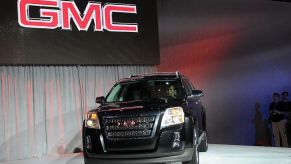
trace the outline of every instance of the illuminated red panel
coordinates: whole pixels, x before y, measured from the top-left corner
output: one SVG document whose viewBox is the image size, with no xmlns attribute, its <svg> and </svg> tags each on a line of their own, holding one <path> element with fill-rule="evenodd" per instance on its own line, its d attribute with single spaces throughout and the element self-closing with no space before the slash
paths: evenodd
<svg viewBox="0 0 291 164">
<path fill-rule="evenodd" d="M 4 118 L 7 118 L 6 105 L 6 101 L 5 86 L 5 75 L 3 71 L 1 74 L 1 85 L 2 83 L 1 88 L 2 89 L 1 96 L 2 104 L 1 108 L 3 111 L 2 110 Z M 6 157 L 7 155 L 9 158 L 9 153 L 8 155 L 9 151 L 7 144 L 5 148 L 6 153 Z M 6 130 L 6 119 L 3 120 L 4 124 L 4 130 Z M 5 139 L 6 141 L 6 138 Z"/>
<path fill-rule="evenodd" d="M 14 91 L 15 105 L 16 121 L 16 136 L 17 140 L 16 141 L 16 145 L 20 145 L 19 136 L 20 131 L 19 130 L 19 120 L 20 118 L 19 113 L 20 115 L 19 109 L 18 92 L 17 83 L 17 79 L 15 75 L 14 77 L 14 82 L 13 80 L 14 86 Z M 18 155 L 19 155 L 19 149 L 16 150 Z"/>
<path fill-rule="evenodd" d="M 26 86 L 27 101 L 28 117 L 28 121 L 29 141 L 30 153 L 28 154 L 34 154 L 35 150 L 35 143 L 34 145 L 35 138 L 34 134 L 35 134 L 34 124 L 33 107 L 33 98 L 32 81 L 30 80 L 28 80 Z"/>
<path fill-rule="evenodd" d="M 11 110 L 10 106 L 11 102 L 10 97 L 11 99 L 11 78 L 10 74 L 8 74 L 7 81 L 8 89 L 7 104 L 7 113 L 10 113 L 8 112 L 13 113 L 9 110 Z M 10 160 L 10 154 L 11 146 L 10 139 L 8 139 L 7 141 L 6 139 L 7 155 L 7 159 Z M 5 129 L 5 130 L 8 135 L 8 137 L 11 133 L 10 125 L 9 124 L 7 129 Z M 11 117 L 12 116 L 8 114 L 8 117 L 4 117 L 10 121 Z"/>
<path fill-rule="evenodd" d="M 72 83 L 74 91 L 75 99 L 76 109 L 75 109 L 77 112 L 77 116 L 75 117 L 77 117 L 79 129 L 81 130 L 81 127 L 79 123 L 81 122 L 80 117 L 81 119 L 80 108 L 79 110 L 80 104 L 79 92 L 80 90 L 78 89 L 78 85 L 79 86 L 77 81 L 74 81 L 74 83 Z"/>
<path fill-rule="evenodd" d="M 165 47 L 161 49 L 161 64 L 157 66 L 157 70 L 163 72 L 169 71 L 171 72 L 175 71 L 179 71 L 190 79 L 194 84 L 200 88 L 205 88 L 205 84 L 211 80 L 223 65 L 220 64 L 224 62 L 215 62 L 218 61 L 223 61 L 227 57 L 228 53 L 231 49 L 233 44 L 233 36 L 223 36 L 221 37 L 187 43 L 175 46 Z"/>
<path fill-rule="evenodd" d="M 63 119 L 62 110 L 62 106 L 61 91 L 60 82 L 61 81 L 57 80 L 57 90 L 58 106 L 58 116 L 59 132 L 61 140 L 65 139 L 64 138 L 64 126 Z"/>
<path fill-rule="evenodd" d="M 54 95 L 53 88 L 53 81 L 51 80 L 50 80 L 48 85 L 47 83 L 47 86 L 48 90 L 47 88 L 49 95 L 49 128 L 48 132 L 49 138 L 52 142 L 54 135 L 54 117 L 53 113 L 54 115 L 53 100 Z"/>
</svg>

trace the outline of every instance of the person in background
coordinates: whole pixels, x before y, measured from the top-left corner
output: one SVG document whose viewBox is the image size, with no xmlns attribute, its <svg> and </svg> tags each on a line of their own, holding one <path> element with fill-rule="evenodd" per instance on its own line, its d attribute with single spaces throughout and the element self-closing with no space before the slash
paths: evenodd
<svg viewBox="0 0 291 164">
<path fill-rule="evenodd" d="M 268 132 L 269 132 L 267 120 L 263 118 L 263 115 L 261 111 L 261 106 L 259 102 L 256 102 L 255 107 L 255 112 L 254 119 L 252 121 L 255 127 L 255 146 L 269 146 L 271 145 L 270 138 L 272 137 L 269 137 Z"/>
<path fill-rule="evenodd" d="M 288 144 L 286 134 L 286 126 L 285 128 L 286 122 L 284 114 L 284 113 L 280 107 L 280 96 L 278 93 L 274 93 L 273 96 L 273 102 L 270 104 L 269 109 L 270 119 L 272 123 L 272 129 L 274 137 L 276 147 L 280 147 L 280 140 L 281 138 L 283 148 L 284 147 L 288 147 Z"/>
<path fill-rule="evenodd" d="M 168 97 L 169 96 L 173 97 L 171 98 L 176 98 L 177 97 L 176 92 L 176 90 L 174 86 L 172 85 L 170 85 L 167 90 Z"/>
<path fill-rule="evenodd" d="M 285 91 L 285 92 L 281 92 L 282 100 L 280 104 L 281 107 L 279 107 L 283 109 L 281 110 L 284 111 L 287 117 L 286 130 L 287 140 L 290 145 L 291 143 L 291 133 L 290 135 L 291 131 L 291 103 L 288 99 L 289 93 Z"/>
</svg>

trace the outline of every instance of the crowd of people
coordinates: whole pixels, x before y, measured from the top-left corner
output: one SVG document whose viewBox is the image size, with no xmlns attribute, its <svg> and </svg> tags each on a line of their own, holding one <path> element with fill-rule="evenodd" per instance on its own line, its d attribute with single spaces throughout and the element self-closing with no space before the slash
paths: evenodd
<svg viewBox="0 0 291 164">
<path fill-rule="evenodd" d="M 289 147 L 288 143 L 291 144 L 291 103 L 288 98 L 289 94 L 288 92 L 282 92 L 281 95 L 278 93 L 274 93 L 273 96 L 273 102 L 270 104 L 269 109 L 269 119 L 271 123 L 271 126 L 274 138 L 275 146 L 278 147 Z"/>
</svg>

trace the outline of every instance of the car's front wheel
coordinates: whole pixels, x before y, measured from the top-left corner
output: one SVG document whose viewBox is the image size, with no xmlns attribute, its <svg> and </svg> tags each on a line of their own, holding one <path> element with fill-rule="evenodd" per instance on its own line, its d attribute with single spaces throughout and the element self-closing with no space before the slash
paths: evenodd
<svg viewBox="0 0 291 164">
<path fill-rule="evenodd" d="M 199 151 L 202 152 L 207 152 L 208 148 L 208 143 L 207 132 L 204 132 L 204 136 L 205 135 L 203 140 L 201 142 L 199 146 Z"/>
<path fill-rule="evenodd" d="M 203 127 L 203 139 L 199 145 L 199 151 L 202 152 L 207 152 L 208 148 L 208 137 L 207 133 L 206 120 L 206 113 L 204 108 L 203 107 L 202 119 L 203 123 L 202 121 L 203 125 L 202 123 Z"/>
<path fill-rule="evenodd" d="M 195 126 L 194 129 L 193 135 L 194 135 L 193 139 L 193 143 L 194 149 L 192 159 L 189 161 L 182 162 L 182 164 L 199 164 L 199 158 L 198 143 L 198 134 L 197 129 Z"/>
</svg>

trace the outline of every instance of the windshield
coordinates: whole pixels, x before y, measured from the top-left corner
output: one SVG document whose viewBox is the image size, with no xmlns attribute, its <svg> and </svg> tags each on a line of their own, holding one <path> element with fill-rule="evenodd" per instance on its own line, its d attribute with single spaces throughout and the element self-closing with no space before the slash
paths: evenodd
<svg viewBox="0 0 291 164">
<path fill-rule="evenodd" d="M 118 102 L 133 101 L 142 100 L 163 99 L 182 99 L 182 92 L 181 83 L 177 80 L 140 80 L 138 81 L 131 81 L 123 83 L 120 83 L 114 86 L 111 91 L 107 96 L 106 98 L 106 102 Z"/>
</svg>

